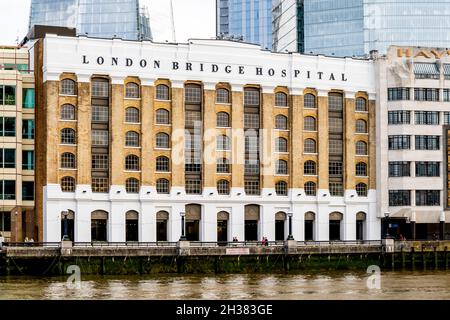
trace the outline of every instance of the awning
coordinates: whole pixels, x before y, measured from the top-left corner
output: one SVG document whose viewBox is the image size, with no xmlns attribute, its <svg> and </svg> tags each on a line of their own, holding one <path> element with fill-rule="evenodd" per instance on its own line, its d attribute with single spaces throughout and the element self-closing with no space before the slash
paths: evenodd
<svg viewBox="0 0 450 320">
<path fill-rule="evenodd" d="M 450 64 L 443 64 L 444 70 L 444 75 L 450 75 Z"/>
<path fill-rule="evenodd" d="M 415 63 L 414 66 L 414 72 L 415 74 L 434 75 L 438 75 L 440 74 L 439 69 L 436 63 Z"/>
<path fill-rule="evenodd" d="M 411 210 L 411 208 L 404 208 L 390 215 L 389 218 L 402 218 L 409 219 L 409 221 L 414 221 L 417 223 L 439 223 L 443 214 L 442 210 Z M 450 212 L 445 212 L 445 218 L 446 222 L 450 222 Z"/>
</svg>

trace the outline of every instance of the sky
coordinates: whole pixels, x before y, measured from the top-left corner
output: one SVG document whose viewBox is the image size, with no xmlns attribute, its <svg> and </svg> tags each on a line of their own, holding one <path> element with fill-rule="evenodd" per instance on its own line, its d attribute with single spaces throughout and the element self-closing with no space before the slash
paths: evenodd
<svg viewBox="0 0 450 320">
<path fill-rule="evenodd" d="M 173 0 L 176 42 L 185 42 L 190 38 L 211 38 L 215 36 L 215 0 Z M 28 31 L 29 7 L 31 0 L 0 0 L 0 45 L 15 45 L 17 41 L 22 40 Z M 155 41 L 163 41 L 167 40 L 172 41 L 172 32 L 170 20 L 170 0 L 141 0 L 141 2 L 149 8 L 150 20 L 153 36 Z"/>
</svg>

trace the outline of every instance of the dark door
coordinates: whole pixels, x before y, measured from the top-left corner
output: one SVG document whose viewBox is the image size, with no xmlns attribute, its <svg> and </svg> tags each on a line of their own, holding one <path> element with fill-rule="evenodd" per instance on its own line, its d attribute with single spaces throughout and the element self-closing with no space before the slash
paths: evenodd
<svg viewBox="0 0 450 320">
<path fill-rule="evenodd" d="M 228 240 L 227 237 L 227 229 L 228 221 L 226 220 L 221 220 L 217 221 L 217 241 L 220 242 L 225 242 Z"/>
<path fill-rule="evenodd" d="M 189 220 L 191 221 L 186 221 L 186 237 L 188 241 L 199 241 L 199 220 Z"/>
<path fill-rule="evenodd" d="M 329 240 L 332 241 L 340 240 L 340 220 L 330 220 L 329 223 Z"/>
<path fill-rule="evenodd" d="M 257 241 L 258 239 L 258 221 L 256 220 L 245 220 L 245 241 Z"/>
<path fill-rule="evenodd" d="M 313 239 L 313 220 L 305 220 L 305 241 L 312 241 Z"/>
<path fill-rule="evenodd" d="M 357 220 L 356 223 L 356 239 L 359 240 L 363 240 L 363 231 L 364 221 L 360 220 Z"/>
<path fill-rule="evenodd" d="M 283 220 L 276 220 L 275 223 L 275 240 L 284 240 L 285 238 L 284 234 L 285 230 L 285 221 Z"/>
<path fill-rule="evenodd" d="M 74 220 L 72 219 L 67 219 L 67 234 L 69 238 L 69 240 L 74 241 Z M 64 229 L 64 219 L 62 219 L 61 222 L 61 238 L 63 238 L 65 230 Z"/>
<path fill-rule="evenodd" d="M 167 241 L 167 220 L 157 220 L 157 241 Z"/>
<path fill-rule="evenodd" d="M 91 237 L 92 241 L 107 241 L 107 220 L 101 219 L 94 219 L 92 220 L 91 221 Z"/>
<path fill-rule="evenodd" d="M 126 222 L 126 241 L 138 241 L 138 220 L 133 220 L 127 219 Z"/>
</svg>

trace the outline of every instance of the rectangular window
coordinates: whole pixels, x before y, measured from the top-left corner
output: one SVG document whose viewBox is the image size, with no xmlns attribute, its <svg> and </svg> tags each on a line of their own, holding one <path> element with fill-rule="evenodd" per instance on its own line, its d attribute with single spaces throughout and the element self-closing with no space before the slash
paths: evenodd
<svg viewBox="0 0 450 320">
<path fill-rule="evenodd" d="M 16 198 L 16 181 L 14 180 L 0 180 L 0 184 L 1 190 L 0 199 L 5 200 L 15 200 Z"/>
<path fill-rule="evenodd" d="M 22 184 L 22 200 L 27 201 L 34 200 L 34 182 L 32 181 L 23 181 Z"/>
<path fill-rule="evenodd" d="M 440 77 L 440 71 L 438 65 L 435 63 L 414 63 L 414 70 L 415 78 L 418 79 L 439 79 Z"/>
<path fill-rule="evenodd" d="M 92 192 L 99 193 L 107 193 L 109 188 L 108 178 L 100 177 L 92 177 Z"/>
<path fill-rule="evenodd" d="M 257 90 L 244 90 L 244 105 L 251 106 L 259 106 L 260 102 L 260 92 Z"/>
<path fill-rule="evenodd" d="M 187 127 L 191 127 L 200 126 L 202 118 L 201 117 L 201 112 L 199 111 L 186 110 L 185 115 L 185 126 Z"/>
<path fill-rule="evenodd" d="M 108 155 L 106 154 L 93 154 L 92 157 L 92 169 L 95 170 L 107 170 L 109 166 Z"/>
<path fill-rule="evenodd" d="M 94 106 L 96 105 L 92 106 L 92 122 L 108 122 L 108 107 L 106 106 Z"/>
<path fill-rule="evenodd" d="M 16 135 L 16 118 L 10 117 L 0 117 L 0 136 L 9 137 L 15 137 Z"/>
<path fill-rule="evenodd" d="M 0 231 L 4 232 L 7 231 L 7 232 L 11 231 L 11 214 L 8 210 L 8 212 L 0 212 Z"/>
<path fill-rule="evenodd" d="M 259 150 L 259 138 L 258 136 L 250 135 L 245 135 L 245 151 L 246 153 L 257 154 Z"/>
<path fill-rule="evenodd" d="M 446 125 L 450 124 L 450 112 L 444 112 L 443 117 L 443 124 Z"/>
<path fill-rule="evenodd" d="M 14 149 L 2 149 L 4 148 L 0 149 L 0 168 L 15 168 L 16 160 L 16 150 Z"/>
<path fill-rule="evenodd" d="M 395 150 L 410 149 L 410 136 L 408 135 L 394 135 L 388 137 L 389 150 Z"/>
<path fill-rule="evenodd" d="M 27 119 L 22 121 L 22 138 L 25 139 L 34 139 L 34 120 L 32 119 Z"/>
<path fill-rule="evenodd" d="M 332 154 L 342 154 L 343 152 L 343 142 L 342 140 L 330 139 L 329 142 L 329 153 Z"/>
<path fill-rule="evenodd" d="M 336 133 L 343 132 L 343 119 L 341 118 L 334 118 L 330 117 L 329 120 L 329 131 Z"/>
<path fill-rule="evenodd" d="M 260 195 L 260 181 L 258 180 L 245 180 L 244 183 L 244 190 L 247 196 L 248 195 Z"/>
<path fill-rule="evenodd" d="M 260 126 L 260 119 L 259 114 L 251 113 L 244 113 L 244 128 L 250 129 L 255 128 L 253 129 L 258 129 Z"/>
<path fill-rule="evenodd" d="M 330 181 L 329 185 L 329 189 L 331 197 L 332 196 L 343 196 L 343 184 L 341 183 L 331 183 Z"/>
<path fill-rule="evenodd" d="M 185 102 L 188 103 L 193 103 L 197 104 L 202 102 L 202 91 L 200 87 L 196 86 L 186 86 L 185 89 Z"/>
<path fill-rule="evenodd" d="M 396 161 L 394 162 L 389 162 L 389 177 L 409 177 L 410 175 L 410 162 L 406 162 Z"/>
<path fill-rule="evenodd" d="M 328 110 L 331 111 L 342 111 L 343 109 L 343 96 L 340 94 L 329 94 L 328 99 Z"/>
<path fill-rule="evenodd" d="M 439 144 L 440 140 L 440 136 L 428 135 L 418 135 L 420 136 L 415 136 L 415 149 L 418 150 L 439 150 L 440 148 Z"/>
<path fill-rule="evenodd" d="M 329 175 L 332 176 L 341 176 L 343 173 L 343 163 L 341 162 L 336 161 L 332 161 L 330 162 L 329 163 Z"/>
<path fill-rule="evenodd" d="M 100 97 L 102 98 L 109 97 L 109 83 L 106 81 L 96 81 L 92 82 L 92 97 Z"/>
<path fill-rule="evenodd" d="M 416 205 L 419 206 L 439 206 L 440 204 L 440 190 L 416 190 Z"/>
<path fill-rule="evenodd" d="M 108 146 L 109 142 L 108 130 L 92 130 L 92 146 Z"/>
<path fill-rule="evenodd" d="M 450 89 L 446 88 L 448 89 L 443 89 L 443 101 L 447 101 L 446 102 L 450 101 Z"/>
<path fill-rule="evenodd" d="M 410 111 L 389 111 L 388 114 L 388 124 L 392 125 L 401 124 L 410 124 Z"/>
<path fill-rule="evenodd" d="M 415 114 L 415 124 L 434 125 L 438 125 L 439 123 L 439 112 L 435 111 L 416 111 Z"/>
<path fill-rule="evenodd" d="M 433 88 L 415 88 L 414 91 L 414 100 L 419 101 L 439 101 L 439 89 Z"/>
<path fill-rule="evenodd" d="M 0 105 L 15 105 L 16 103 L 16 87 L 14 86 L 4 85 L 0 85 Z"/>
<path fill-rule="evenodd" d="M 35 90 L 32 88 L 23 88 L 22 105 L 23 108 L 29 108 L 31 109 L 35 107 Z"/>
<path fill-rule="evenodd" d="M 410 100 L 410 88 L 403 88 L 399 87 L 401 88 L 388 88 L 388 101 L 405 100 Z"/>
<path fill-rule="evenodd" d="M 201 194 L 201 180 L 199 179 L 186 179 L 185 184 L 186 190 L 186 194 Z"/>
<path fill-rule="evenodd" d="M 22 169 L 25 170 L 34 170 L 34 151 L 32 150 L 23 150 L 22 153 Z"/>
<path fill-rule="evenodd" d="M 440 175 L 440 162 L 426 162 L 420 161 L 422 162 L 417 162 L 415 163 L 415 167 L 416 177 L 439 177 Z"/>
<path fill-rule="evenodd" d="M 260 165 L 259 160 L 245 160 L 244 170 L 244 174 L 259 174 L 260 172 Z"/>
<path fill-rule="evenodd" d="M 411 204 L 411 198 L 410 200 L 411 191 L 409 190 L 389 190 L 389 206 L 410 206 Z"/>
</svg>

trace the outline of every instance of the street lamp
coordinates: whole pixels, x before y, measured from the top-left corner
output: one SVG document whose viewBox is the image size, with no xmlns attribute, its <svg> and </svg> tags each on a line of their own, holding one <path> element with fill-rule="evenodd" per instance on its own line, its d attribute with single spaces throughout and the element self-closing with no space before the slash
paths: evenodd
<svg viewBox="0 0 450 320">
<path fill-rule="evenodd" d="M 294 238 L 292 234 L 292 218 L 293 214 L 292 212 L 288 212 L 287 215 L 288 215 L 289 223 L 289 233 L 287 239 L 288 240 L 294 240 Z"/>
<path fill-rule="evenodd" d="M 68 219 L 67 219 L 69 212 L 67 211 L 62 211 L 63 219 L 63 234 L 62 241 L 69 241 L 70 239 L 68 235 Z"/>
<path fill-rule="evenodd" d="M 388 211 L 384 213 L 384 221 L 385 235 L 385 239 L 389 237 L 390 237 L 389 232 L 388 217 L 389 219 L 390 211 L 389 213 Z"/>
<path fill-rule="evenodd" d="M 182 230 L 180 239 L 178 240 L 182 241 L 186 241 L 187 239 L 185 233 L 185 212 L 180 212 L 181 220 L 181 226 Z"/>
</svg>

